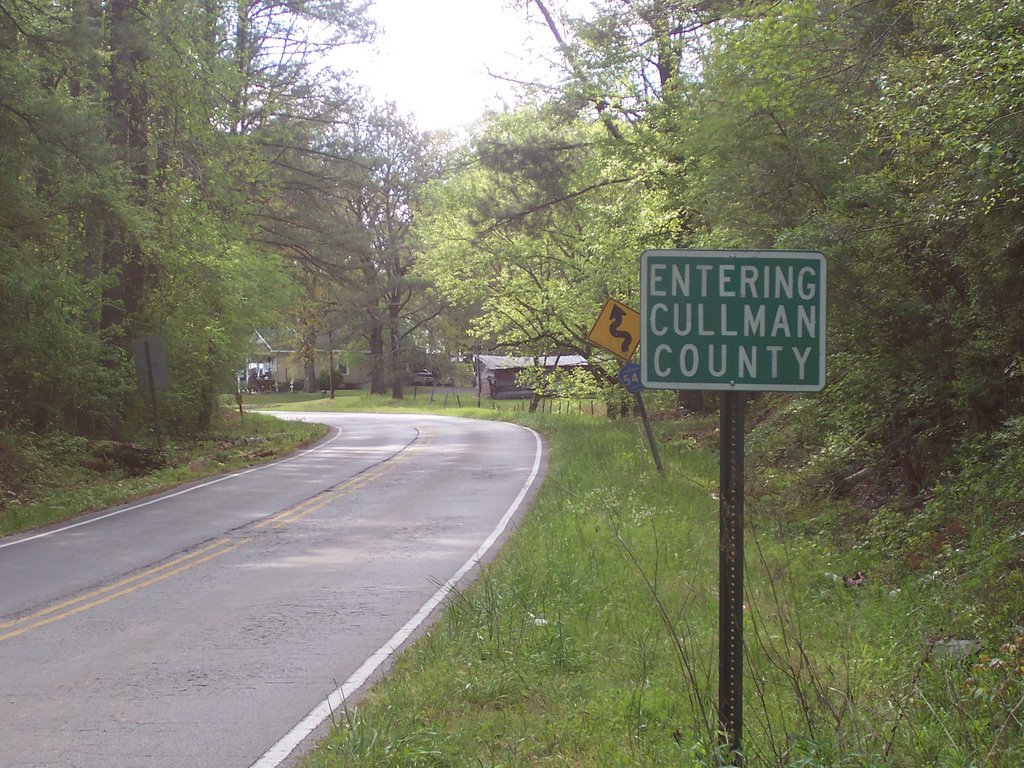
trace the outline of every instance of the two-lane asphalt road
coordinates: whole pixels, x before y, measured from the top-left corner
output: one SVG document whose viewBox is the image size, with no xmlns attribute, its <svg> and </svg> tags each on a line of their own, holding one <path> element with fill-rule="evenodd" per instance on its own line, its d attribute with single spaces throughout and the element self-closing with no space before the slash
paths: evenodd
<svg viewBox="0 0 1024 768">
<path fill-rule="evenodd" d="M 544 458 L 538 435 L 514 425 L 430 416 L 300 414 L 293 416 L 331 424 L 333 434 L 317 447 L 274 464 L 221 477 L 51 529 L 0 540 L 0 766 L 58 766 L 62 768 L 269 768 L 284 764 L 289 754 L 331 714 L 385 667 L 388 657 L 428 619 L 452 584 L 465 578 L 495 547 L 537 486 Z"/>
</svg>

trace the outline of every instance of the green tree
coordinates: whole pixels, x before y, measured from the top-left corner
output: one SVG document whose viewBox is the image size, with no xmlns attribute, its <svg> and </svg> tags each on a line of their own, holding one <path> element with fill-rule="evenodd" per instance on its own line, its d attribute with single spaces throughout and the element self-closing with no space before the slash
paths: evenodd
<svg viewBox="0 0 1024 768">
<path fill-rule="evenodd" d="M 418 232 L 425 244 L 419 267 L 457 311 L 474 313 L 475 344 L 485 349 L 502 349 L 518 355 L 582 354 L 592 358 L 592 371 L 602 383 L 614 385 L 618 364 L 593 348 L 585 339 L 603 303 L 610 296 L 637 303 L 636 267 L 640 244 L 649 239 L 664 240 L 661 193 L 646 187 L 643 176 L 621 161 L 617 147 L 621 140 L 610 138 L 601 122 L 563 124 L 558 111 L 523 107 L 519 112 L 492 118 L 450 177 L 430 187 Z"/>
<path fill-rule="evenodd" d="M 141 335 L 164 335 L 173 386 L 163 397 L 171 428 L 190 431 L 207 426 L 218 387 L 237 360 L 251 332 L 290 299 L 288 275 L 280 269 L 279 252 L 253 232 L 254 216 L 275 206 L 287 190 L 276 184 L 282 134 L 310 148 L 319 139 L 309 128 L 323 113 L 322 71 L 315 60 L 331 45 L 364 39 L 371 29 L 358 2 L 259 2 L 138 0 L 80 1 L 66 4 L 0 3 L 0 126 L 3 130 L 0 187 L 3 192 L 0 304 L 15 317 L 24 318 L 0 343 L 3 389 L 0 428 L 28 420 L 36 431 L 59 427 L 90 432 L 131 432 L 137 408 L 128 342 Z M 301 121 L 308 126 L 303 132 L 282 130 Z"/>
<path fill-rule="evenodd" d="M 419 208 L 419 197 L 425 182 L 439 174 L 439 156 L 430 136 L 418 132 L 410 120 L 400 116 L 392 103 L 383 107 L 367 106 L 363 112 L 352 115 L 344 131 L 335 135 L 335 153 L 356 170 L 354 184 L 341 193 L 346 213 L 362 231 L 362 246 L 352 251 L 348 263 L 352 279 L 345 293 L 346 316 L 367 342 L 371 361 L 371 392 L 382 394 L 390 387 L 393 398 L 402 399 L 411 338 L 441 311 L 425 283 L 411 272 L 418 255 L 409 231 Z"/>
</svg>

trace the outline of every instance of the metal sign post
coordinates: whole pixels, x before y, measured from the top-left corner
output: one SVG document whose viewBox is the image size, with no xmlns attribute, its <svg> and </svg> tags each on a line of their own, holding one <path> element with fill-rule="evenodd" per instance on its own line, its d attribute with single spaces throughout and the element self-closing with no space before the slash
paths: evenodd
<svg viewBox="0 0 1024 768">
<path fill-rule="evenodd" d="M 635 403 L 640 413 L 648 442 L 657 471 L 664 476 L 664 469 L 658 449 L 653 430 L 641 393 L 637 392 L 634 395 Z"/>
<path fill-rule="evenodd" d="M 719 673 L 719 724 L 732 763 L 742 765 L 743 613 L 744 411 L 746 391 L 816 392 L 825 384 L 826 262 L 821 253 L 796 251 L 648 250 L 641 256 L 641 381 L 644 387 L 683 390 L 721 390 L 720 433 Z"/>
<path fill-rule="evenodd" d="M 719 644 L 719 723 L 726 739 L 728 749 L 737 765 L 741 762 L 743 662 L 743 577 L 744 561 L 743 538 L 744 488 L 744 416 L 745 394 L 736 392 L 724 392 L 721 397 L 720 424 L 720 473 Z"/>
<path fill-rule="evenodd" d="M 633 394 L 636 407 L 641 415 L 646 435 L 658 472 L 664 475 L 664 469 L 651 424 L 642 395 L 643 386 L 640 380 L 640 366 L 634 363 L 628 363 L 620 369 L 618 376 L 619 382 L 629 393 Z"/>
<path fill-rule="evenodd" d="M 633 395 L 636 408 L 640 412 L 646 435 L 658 472 L 664 475 L 664 470 L 642 394 L 644 387 L 640 379 L 640 366 L 629 362 L 640 342 L 640 315 L 632 308 L 613 299 L 608 298 L 587 338 L 592 343 L 607 350 L 626 362 L 618 375 L 619 381 L 626 390 Z"/>
</svg>

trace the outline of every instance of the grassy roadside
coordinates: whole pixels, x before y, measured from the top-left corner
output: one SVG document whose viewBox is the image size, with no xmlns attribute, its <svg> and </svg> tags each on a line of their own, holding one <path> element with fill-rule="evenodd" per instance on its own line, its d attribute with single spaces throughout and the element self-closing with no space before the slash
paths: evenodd
<svg viewBox="0 0 1024 768">
<path fill-rule="evenodd" d="M 351 766 L 700 766 L 720 764 L 715 735 L 717 692 L 717 464 L 712 423 L 668 420 L 657 423 L 666 476 L 655 474 L 638 424 L 579 416 L 578 406 L 541 414 L 475 408 L 475 402 L 432 404 L 421 394 L 401 402 L 349 392 L 332 400 L 300 395 L 247 397 L 246 408 L 391 412 L 431 410 L 445 414 L 516 420 L 543 431 L 551 448 L 551 471 L 536 504 L 502 554 L 473 587 L 454 597 L 443 619 L 403 656 L 355 712 L 338 713 L 336 732 L 306 759 L 304 768 Z M 1024 760 L 1024 640 L 1013 644 L 1014 627 L 982 632 L 976 594 L 966 588 L 963 568 L 901 569 L 895 558 L 859 539 L 849 506 L 797 491 L 765 492 L 749 483 L 746 588 L 745 742 L 747 766 L 784 766 L 1017 768 Z M 316 428 L 247 414 L 240 425 L 232 414 L 212 441 L 175 448 L 177 466 L 143 477 L 98 474 L 68 457 L 88 455 L 82 446 L 36 445 L 38 508 L 62 515 L 115 503 L 195 478 L 273 458 L 316 433 Z M 790 439 L 770 423 L 747 439 L 763 475 L 776 470 L 762 460 Z M 1013 572 L 990 576 L 1009 617 L 1024 617 L 1024 591 L 1012 592 Z M 841 576 L 864 569 L 869 578 L 861 588 L 845 587 Z M 968 653 L 938 641 L 969 642 Z M 1006 547 L 1021 547 L 1024 532 Z M 969 561 L 985 560 L 981 549 Z"/>
<path fill-rule="evenodd" d="M 36 436 L 0 432 L 0 537 L 70 519 L 88 512 L 122 504 L 188 482 L 274 460 L 324 436 L 326 429 L 317 425 L 283 421 L 252 412 L 266 409 L 381 412 L 418 412 L 436 410 L 453 415 L 493 418 L 525 409 L 524 401 L 508 401 L 477 408 L 475 396 L 457 395 L 444 388 L 409 387 L 406 399 L 399 401 L 350 390 L 337 391 L 334 399 L 315 394 L 294 393 L 246 395 L 244 401 L 245 416 L 241 419 L 232 398 L 225 396 L 225 404 L 210 434 L 191 439 L 165 439 L 159 467 L 133 467 L 120 464 L 107 441 L 96 442 L 63 434 Z M 593 403 L 572 402 L 572 411 L 594 411 Z M 561 411 L 569 412 L 569 402 L 555 406 Z"/>
<path fill-rule="evenodd" d="M 362 390 L 337 390 L 333 399 L 321 394 L 291 393 L 270 393 L 246 396 L 246 408 L 297 411 L 315 410 L 331 412 L 338 411 L 387 412 L 436 412 L 452 415 L 466 415 L 479 418 L 509 418 L 528 410 L 529 400 L 480 400 L 479 404 L 475 393 L 450 389 L 445 387 L 406 387 L 404 400 L 394 400 L 389 396 L 373 396 Z M 589 417 L 604 417 L 605 403 L 591 399 L 566 399 L 552 398 L 542 400 L 537 412 L 542 414 Z"/>
<path fill-rule="evenodd" d="M 716 745 L 717 667 L 717 456 L 677 425 L 660 424 L 666 477 L 655 474 L 636 423 L 550 415 L 512 414 L 515 419 L 543 431 L 551 447 L 550 473 L 537 502 L 515 537 L 477 583 L 454 597 L 442 620 L 404 655 L 355 711 L 338 713 L 335 732 L 305 759 L 303 768 L 398 766 L 697 766 L 726 764 Z M 1021 734 L 1024 652 L 1019 646 L 988 645 L 962 658 L 940 653 L 933 639 L 948 629 L 947 618 L 962 609 L 944 581 L 917 573 L 898 579 L 871 578 L 862 587 L 846 587 L 841 576 L 872 565 L 856 547 L 838 548 L 809 531 L 796 536 L 769 507 L 752 498 L 748 506 L 746 589 L 745 738 L 746 766 L 956 766 L 1017 767 L 1024 759 Z"/>
<path fill-rule="evenodd" d="M 69 519 L 84 513 L 120 504 L 202 478 L 274 460 L 322 437 L 326 431 L 323 426 L 294 422 L 285 422 L 271 417 L 248 413 L 241 418 L 237 410 L 224 409 L 210 434 L 191 440 L 166 440 L 158 468 L 127 467 L 117 461 L 110 445 L 64 435 L 28 438 L 21 436 L 16 443 L 2 445 L 2 477 L 7 479 L 0 491 L 0 535 L 7 535 Z M 0 441 L 13 440 L 0 433 Z"/>
<path fill-rule="evenodd" d="M 381 412 L 420 412 L 433 409 L 450 414 L 496 419 L 526 408 L 523 400 L 484 404 L 485 408 L 477 408 L 475 395 L 456 394 L 444 388 L 409 387 L 405 401 L 395 401 L 388 397 L 373 397 L 362 391 L 339 390 L 333 399 L 316 394 L 290 393 L 244 396 L 245 418 L 240 418 L 232 398 L 225 397 L 226 404 L 210 434 L 191 439 L 166 439 L 159 467 L 124 467 L 111 452 L 109 441 L 96 442 L 63 434 L 36 436 L 0 432 L 0 537 L 70 519 L 88 512 L 120 504 L 202 478 L 275 460 L 325 435 L 325 429 L 317 425 L 277 420 L 252 411 L 267 409 Z M 558 403 L 558 411 L 595 412 L 593 402 Z"/>
</svg>

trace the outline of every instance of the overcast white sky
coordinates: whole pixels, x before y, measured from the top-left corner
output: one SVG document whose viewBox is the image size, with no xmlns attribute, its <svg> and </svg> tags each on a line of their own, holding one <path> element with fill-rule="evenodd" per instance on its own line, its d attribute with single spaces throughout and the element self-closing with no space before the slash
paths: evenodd
<svg viewBox="0 0 1024 768">
<path fill-rule="evenodd" d="M 413 113 L 420 130 L 454 129 L 474 121 L 485 109 L 514 103 L 512 86 L 489 76 L 488 72 L 531 78 L 547 71 L 538 52 L 552 52 L 554 41 L 534 7 L 529 11 L 508 9 L 506 0 L 375 0 L 370 12 L 380 27 L 377 42 L 369 46 L 350 46 L 335 59 L 342 66 L 357 73 L 356 80 L 367 86 L 379 101 L 395 101 L 402 113 Z M 587 0 L 569 0 L 574 7 L 587 7 Z M 561 7 L 567 0 L 552 0 L 551 7 Z"/>
</svg>

